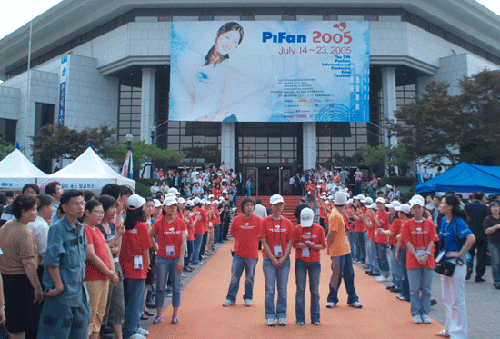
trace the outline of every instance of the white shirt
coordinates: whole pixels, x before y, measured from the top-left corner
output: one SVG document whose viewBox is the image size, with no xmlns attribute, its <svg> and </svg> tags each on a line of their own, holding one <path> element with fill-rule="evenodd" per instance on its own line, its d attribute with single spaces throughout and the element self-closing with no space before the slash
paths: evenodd
<svg viewBox="0 0 500 339">
<path fill-rule="evenodd" d="M 47 243 L 47 235 L 49 230 L 49 226 L 45 219 L 37 215 L 35 221 L 27 224 L 27 226 L 33 231 L 34 239 L 35 237 L 35 242 L 37 246 L 38 254 L 44 254 L 46 249 Z"/>
<path fill-rule="evenodd" d="M 255 207 L 254 214 L 262 218 L 265 218 L 267 215 L 266 208 L 261 204 L 256 204 Z"/>
</svg>

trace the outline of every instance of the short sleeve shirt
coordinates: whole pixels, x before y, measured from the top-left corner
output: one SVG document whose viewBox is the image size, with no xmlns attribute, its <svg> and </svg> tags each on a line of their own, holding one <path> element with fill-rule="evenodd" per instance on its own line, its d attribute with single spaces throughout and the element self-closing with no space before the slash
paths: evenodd
<svg viewBox="0 0 500 339">
<path fill-rule="evenodd" d="M 404 223 L 402 232 L 401 241 L 405 242 L 409 242 L 414 246 L 416 254 L 420 256 L 423 256 L 427 250 L 428 245 L 431 241 L 435 242 L 439 240 L 437 235 L 435 226 L 433 222 L 427 219 L 423 219 L 422 221 L 418 222 L 413 219 L 409 219 Z M 432 247 L 431 253 L 428 257 L 426 265 L 420 265 L 417 261 L 416 257 L 412 253 L 407 253 L 406 259 L 407 263 L 407 268 L 434 268 L 435 264 L 434 257 L 434 247 Z"/>
<path fill-rule="evenodd" d="M 395 218 L 397 219 L 394 219 L 389 229 L 390 231 L 394 233 L 394 235 L 390 237 L 389 241 L 389 245 L 390 244 L 394 245 L 397 244 L 397 238 L 396 240 L 397 235 L 401 233 L 403 224 L 401 219 L 399 218 Z M 406 249 L 406 244 L 405 242 L 401 242 L 401 247 L 402 249 Z"/>
<path fill-rule="evenodd" d="M 125 278 L 130 279 L 146 279 L 147 269 L 144 253 L 145 250 L 151 248 L 152 246 L 148 232 L 148 226 L 144 223 L 140 222 L 132 229 L 126 231 L 122 237 L 122 244 L 120 254 L 120 263 Z M 142 269 L 138 268 L 136 270 L 134 263 L 135 260 L 142 260 Z M 139 257 L 143 259 L 135 259 Z"/>
<path fill-rule="evenodd" d="M 301 243 L 299 242 L 305 243 L 307 240 L 315 244 L 320 244 L 326 248 L 325 233 L 324 229 L 321 225 L 314 224 L 309 227 L 302 227 L 300 224 L 295 227 L 294 240 L 294 244 Z M 295 258 L 300 259 L 308 263 L 312 263 L 320 261 L 320 249 L 313 249 L 309 247 L 309 256 L 305 257 L 302 256 L 302 248 L 295 248 Z"/>
<path fill-rule="evenodd" d="M 154 225 L 154 229 L 158 245 L 158 249 L 157 253 L 160 257 L 170 259 L 177 258 L 180 256 L 180 252 L 182 244 L 182 236 L 185 230 L 185 223 L 183 219 L 177 218 L 172 222 L 168 222 L 165 218 L 160 218 Z"/>
<path fill-rule="evenodd" d="M 334 207 L 328 218 L 328 226 L 329 232 L 335 232 L 335 236 L 334 241 L 330 244 L 329 252 L 331 257 L 337 257 L 345 255 L 351 253 L 350 245 L 347 237 L 343 215 Z"/>
<path fill-rule="evenodd" d="M 251 219 L 247 219 L 242 215 L 237 215 L 232 222 L 229 233 L 235 236 L 234 251 L 237 256 L 244 258 L 258 258 L 258 244 L 260 239 L 259 236 L 262 219 L 256 215 L 252 215 Z"/>
<path fill-rule="evenodd" d="M 363 220 L 355 220 L 355 222 L 354 231 L 357 232 L 363 233 L 366 229 Z M 363 207 L 361 207 L 357 210 L 361 210 L 361 212 L 355 214 L 356 216 L 361 218 L 364 213 L 365 213 L 365 208 Z"/>
<path fill-rule="evenodd" d="M 445 222 L 447 217 L 443 216 L 441 224 L 441 230 L 438 236 L 444 241 L 445 245 L 445 252 L 456 252 L 460 251 L 459 245 L 456 240 L 454 229 L 454 223 L 456 223 L 456 227 L 458 236 L 461 241 L 468 235 L 473 233 L 468 227 L 465 222 L 462 218 L 454 217 L 450 223 Z M 468 260 L 471 255 L 466 254 L 466 260 Z"/>
<path fill-rule="evenodd" d="M 105 236 L 98 227 L 92 228 L 84 224 L 85 229 L 85 233 L 87 238 L 87 245 L 93 245 L 95 253 L 104 263 L 109 270 L 110 266 L 106 245 Z M 98 269 L 93 263 L 87 260 L 86 263 L 85 277 L 85 281 L 103 280 L 107 280 L 109 278 Z"/>
<path fill-rule="evenodd" d="M 377 229 L 380 227 L 384 229 L 384 230 L 388 230 L 389 228 L 389 216 L 387 212 L 383 211 L 377 211 L 376 214 L 377 219 L 378 219 L 382 226 L 377 225 L 374 221 L 374 226 L 375 230 L 374 233 L 375 237 L 375 241 L 376 243 L 387 244 L 388 242 L 388 236 L 380 233 Z"/>
<path fill-rule="evenodd" d="M 207 218 L 207 215 L 205 210 L 199 207 L 197 207 L 193 209 L 194 215 L 199 215 L 202 217 L 195 223 L 194 230 L 194 234 L 197 235 L 204 234 L 205 232 L 205 226 Z"/>
<path fill-rule="evenodd" d="M 24 266 L 21 260 L 30 259 L 36 259 L 37 255 L 37 249 L 34 236 L 31 230 L 25 225 L 14 219 L 4 224 L 4 226 L 0 228 L 0 246 L 3 250 L 4 254 L 0 258 L 0 269 L 2 274 L 25 274 Z"/>
<path fill-rule="evenodd" d="M 43 254 L 45 251 L 47 243 L 47 236 L 49 228 L 48 224 L 41 216 L 37 216 L 35 221 L 27 224 L 28 227 L 32 230 L 35 240 L 37 247 L 38 254 Z"/>
<path fill-rule="evenodd" d="M 272 216 L 268 216 L 262 220 L 260 231 L 259 238 L 266 238 L 266 241 L 272 253 L 276 257 L 275 249 L 278 248 L 275 246 L 281 246 L 281 250 L 284 255 L 286 246 L 289 241 L 294 239 L 294 227 L 291 221 L 285 217 L 282 216 L 281 219 L 277 220 L 273 219 Z M 262 250 L 263 258 L 268 256 L 264 249 Z"/>
</svg>

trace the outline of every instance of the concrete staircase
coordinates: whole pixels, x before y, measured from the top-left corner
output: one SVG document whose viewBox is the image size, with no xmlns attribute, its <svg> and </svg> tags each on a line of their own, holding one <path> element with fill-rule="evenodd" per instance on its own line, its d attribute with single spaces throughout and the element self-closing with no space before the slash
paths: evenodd
<svg viewBox="0 0 500 339">
<path fill-rule="evenodd" d="M 303 196 L 283 196 L 285 203 L 284 208 L 283 215 L 291 221 L 295 225 L 298 223 L 294 215 L 295 207 L 300 204 L 300 200 Z M 266 207 L 266 209 L 270 207 L 269 201 L 271 196 L 252 196 L 253 200 L 258 198 L 262 199 L 262 205 Z M 241 213 L 240 205 L 241 201 L 245 196 L 238 196 L 238 203 L 237 201 L 238 210 L 237 214 Z"/>
</svg>

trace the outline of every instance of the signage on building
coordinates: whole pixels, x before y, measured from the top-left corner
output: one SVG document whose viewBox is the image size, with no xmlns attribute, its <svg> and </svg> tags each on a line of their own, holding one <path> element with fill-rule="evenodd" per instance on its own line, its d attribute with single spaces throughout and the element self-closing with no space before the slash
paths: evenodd
<svg viewBox="0 0 500 339">
<path fill-rule="evenodd" d="M 171 53 L 171 75 L 169 121 L 229 121 L 252 122 L 369 122 L 369 22 L 266 22 L 243 22 L 172 22 Z"/>
<path fill-rule="evenodd" d="M 65 120 L 65 105 L 66 85 L 67 71 L 69 55 L 64 55 L 61 59 L 60 85 L 59 102 L 58 121 L 59 123 L 64 124 Z"/>
</svg>

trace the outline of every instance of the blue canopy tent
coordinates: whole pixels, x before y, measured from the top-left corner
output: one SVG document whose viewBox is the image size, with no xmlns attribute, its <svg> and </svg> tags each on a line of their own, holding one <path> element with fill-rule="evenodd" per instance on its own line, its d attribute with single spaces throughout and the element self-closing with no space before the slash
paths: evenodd
<svg viewBox="0 0 500 339">
<path fill-rule="evenodd" d="M 472 193 L 477 190 L 480 190 L 484 193 L 496 193 L 500 192 L 500 166 L 488 166 L 476 165 L 464 163 L 460 163 L 442 174 L 422 184 L 416 185 L 415 188 L 416 193 L 423 194 L 438 192 L 445 192 L 449 190 L 452 190 L 458 193 Z"/>
</svg>

